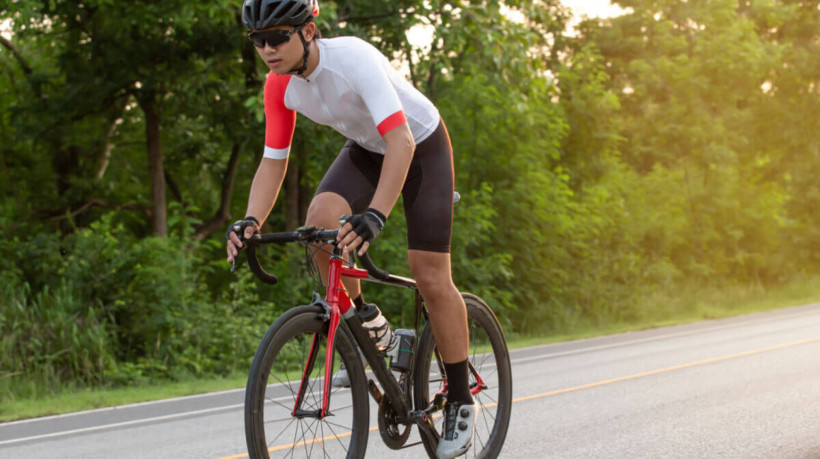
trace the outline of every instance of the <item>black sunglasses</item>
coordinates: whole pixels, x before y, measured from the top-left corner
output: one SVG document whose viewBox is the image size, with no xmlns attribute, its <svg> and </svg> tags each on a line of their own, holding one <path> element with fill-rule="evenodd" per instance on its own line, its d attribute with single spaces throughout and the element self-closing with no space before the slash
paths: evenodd
<svg viewBox="0 0 820 459">
<path fill-rule="evenodd" d="M 248 37 L 257 48 L 264 48 L 266 41 L 269 47 L 276 47 L 289 41 L 291 36 L 302 28 L 300 25 L 291 29 L 275 29 L 264 31 L 249 32 Z"/>
</svg>

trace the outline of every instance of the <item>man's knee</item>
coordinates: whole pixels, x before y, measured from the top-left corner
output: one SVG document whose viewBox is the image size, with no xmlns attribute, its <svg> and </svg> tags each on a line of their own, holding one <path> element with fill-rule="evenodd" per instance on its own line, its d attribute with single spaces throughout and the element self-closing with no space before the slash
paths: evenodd
<svg viewBox="0 0 820 459">
<path fill-rule="evenodd" d="M 452 281 L 449 265 L 445 266 L 435 263 L 429 264 L 415 263 L 415 268 L 413 272 L 417 285 L 423 297 L 429 302 L 447 298 L 457 291 Z"/>
<path fill-rule="evenodd" d="M 334 193 L 326 192 L 319 194 L 313 198 L 307 212 L 306 221 L 306 225 L 311 225 L 328 229 L 333 229 L 338 228 L 339 224 L 338 219 L 342 215 L 351 213 L 350 206 L 343 197 Z"/>
</svg>

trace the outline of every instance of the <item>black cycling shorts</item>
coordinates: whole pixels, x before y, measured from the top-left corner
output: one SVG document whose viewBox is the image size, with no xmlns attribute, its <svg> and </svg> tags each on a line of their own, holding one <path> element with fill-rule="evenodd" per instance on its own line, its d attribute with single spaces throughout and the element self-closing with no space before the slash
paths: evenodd
<svg viewBox="0 0 820 459">
<path fill-rule="evenodd" d="M 408 249 L 449 253 L 451 244 L 454 182 L 453 153 L 449 137 L 444 123 L 440 122 L 434 133 L 417 145 L 402 192 L 407 227 Z M 369 207 L 379 180 L 384 155 L 367 150 L 349 139 L 325 175 L 316 191 L 316 195 L 325 192 L 332 192 L 342 196 L 348 203 L 354 213 L 362 213 Z"/>
</svg>

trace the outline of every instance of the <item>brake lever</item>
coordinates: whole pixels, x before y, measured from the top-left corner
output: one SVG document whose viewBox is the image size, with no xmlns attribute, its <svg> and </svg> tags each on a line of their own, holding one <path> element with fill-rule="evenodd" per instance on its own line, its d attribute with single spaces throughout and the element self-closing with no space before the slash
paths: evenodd
<svg viewBox="0 0 820 459">
<path fill-rule="evenodd" d="M 239 225 L 233 225 L 232 229 L 235 234 L 239 237 L 240 241 L 244 240 L 243 234 L 239 233 L 239 232 L 243 228 Z M 232 265 L 230 271 L 231 273 L 235 273 L 237 265 L 236 263 L 236 259 L 235 257 L 232 261 Z"/>
<path fill-rule="evenodd" d="M 351 216 L 346 214 L 343 214 L 339 219 L 340 228 L 350 220 Z M 354 269 L 355 265 L 355 261 L 354 256 L 356 255 L 352 252 L 350 252 L 349 257 L 349 267 Z"/>
</svg>

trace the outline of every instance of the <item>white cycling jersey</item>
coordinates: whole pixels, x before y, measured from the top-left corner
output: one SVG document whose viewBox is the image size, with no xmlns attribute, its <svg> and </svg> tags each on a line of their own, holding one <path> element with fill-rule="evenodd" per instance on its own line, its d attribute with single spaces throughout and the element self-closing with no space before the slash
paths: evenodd
<svg viewBox="0 0 820 459">
<path fill-rule="evenodd" d="M 407 121 L 417 145 L 433 133 L 439 125 L 439 113 L 433 104 L 404 78 L 375 47 L 356 37 L 341 37 L 330 39 L 318 39 L 319 63 L 307 79 L 286 75 L 268 74 L 264 90 L 266 132 L 264 158 L 287 159 L 291 146 L 297 111 L 319 124 L 327 125 L 368 150 L 384 154 L 387 147 L 382 135 Z"/>
</svg>

